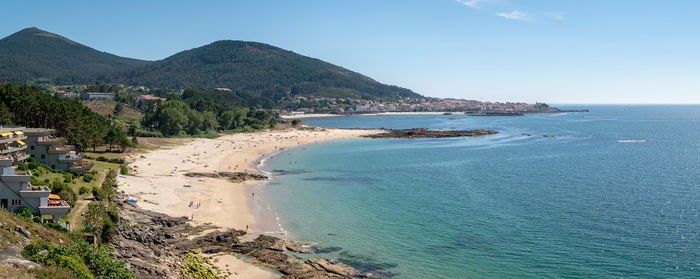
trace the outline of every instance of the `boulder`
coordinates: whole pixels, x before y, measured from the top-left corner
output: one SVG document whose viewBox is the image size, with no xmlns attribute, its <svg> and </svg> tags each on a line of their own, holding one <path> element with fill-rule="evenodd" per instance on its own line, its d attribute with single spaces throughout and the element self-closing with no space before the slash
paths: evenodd
<svg viewBox="0 0 700 279">
<path fill-rule="evenodd" d="M 22 226 L 18 225 L 16 225 L 15 228 L 16 231 L 22 234 L 27 237 L 30 237 L 31 235 L 31 234 L 27 229 Z"/>
<path fill-rule="evenodd" d="M 37 269 L 42 267 L 38 264 L 34 262 L 17 258 L 13 257 L 10 257 L 3 260 L 0 260 L 0 264 L 11 265 L 20 266 L 29 269 Z"/>
</svg>

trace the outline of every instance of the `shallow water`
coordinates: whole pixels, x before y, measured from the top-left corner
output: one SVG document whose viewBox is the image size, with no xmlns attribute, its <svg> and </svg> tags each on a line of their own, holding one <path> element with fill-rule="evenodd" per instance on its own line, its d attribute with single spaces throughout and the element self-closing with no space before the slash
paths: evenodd
<svg viewBox="0 0 700 279">
<path fill-rule="evenodd" d="M 592 112 L 531 115 L 519 117 L 471 117 L 463 115 L 360 116 L 305 119 L 308 124 L 330 127 L 399 128 L 425 127 L 433 129 L 496 129 L 500 134 L 473 138 L 419 139 L 350 139 L 310 145 L 281 153 L 266 162 L 267 171 L 277 170 L 269 184 L 262 191 L 292 239 L 317 243 L 322 248 L 334 248 L 311 256 L 333 258 L 368 270 L 385 272 L 401 278 L 700 278 L 700 216 L 700 106 L 586 106 Z"/>
</svg>

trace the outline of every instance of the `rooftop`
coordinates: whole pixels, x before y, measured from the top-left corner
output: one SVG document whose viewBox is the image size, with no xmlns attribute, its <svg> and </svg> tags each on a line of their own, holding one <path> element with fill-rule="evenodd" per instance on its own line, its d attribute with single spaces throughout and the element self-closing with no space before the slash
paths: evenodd
<svg viewBox="0 0 700 279">
<path fill-rule="evenodd" d="M 0 132 L 12 132 L 25 130 L 25 127 L 17 126 L 4 126 L 0 125 Z"/>
<path fill-rule="evenodd" d="M 55 129 L 39 128 L 27 128 L 23 131 L 27 134 L 52 134 L 56 132 L 56 130 Z"/>
</svg>

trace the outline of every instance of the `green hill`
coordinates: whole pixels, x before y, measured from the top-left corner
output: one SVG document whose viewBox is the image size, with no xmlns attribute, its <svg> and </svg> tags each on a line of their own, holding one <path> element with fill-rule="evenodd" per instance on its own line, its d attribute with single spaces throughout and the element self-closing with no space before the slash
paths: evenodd
<svg viewBox="0 0 700 279">
<path fill-rule="evenodd" d="M 90 83 L 107 80 L 112 72 L 123 71 L 145 66 L 152 62 L 120 57 L 93 49 L 61 36 L 35 28 L 27 28 L 0 40 L 0 82 L 24 82 L 51 81 L 57 84 L 73 84 Z"/>
<path fill-rule="evenodd" d="M 294 95 L 380 99 L 394 99 L 399 96 L 408 97 L 421 97 L 408 89 L 383 84 L 363 75 L 320 60 L 304 56 L 263 43 L 238 41 L 218 41 L 208 45 L 181 52 L 160 61 L 146 61 L 121 57 L 93 49 L 70 40 L 64 37 L 35 28 L 27 28 L 0 40 L 0 82 L 6 81 L 35 83 L 40 82 L 52 82 L 57 84 L 118 83 L 163 88 L 211 88 L 222 87 L 247 91 L 275 100 Z"/>
<path fill-rule="evenodd" d="M 408 89 L 381 84 L 370 78 L 335 65 L 262 43 L 238 41 L 218 41 L 208 45 L 178 53 L 172 56 L 126 74 L 126 82 L 157 87 L 185 88 L 190 87 L 223 87 L 250 90 L 273 99 L 279 99 L 287 94 L 298 95 L 309 95 L 335 97 L 393 98 L 398 96 L 411 97 L 420 96 Z"/>
</svg>

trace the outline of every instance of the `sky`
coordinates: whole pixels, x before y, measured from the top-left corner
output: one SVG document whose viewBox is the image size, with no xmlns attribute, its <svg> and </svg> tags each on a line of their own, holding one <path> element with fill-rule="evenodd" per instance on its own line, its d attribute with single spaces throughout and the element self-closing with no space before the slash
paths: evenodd
<svg viewBox="0 0 700 279">
<path fill-rule="evenodd" d="M 0 5 L 0 38 L 28 27 L 35 27 L 64 36 L 98 50 L 132 58 L 156 60 L 219 40 L 242 40 L 263 42 L 308 56 L 321 59 L 371 77 L 380 82 L 408 88 L 426 96 L 460 98 L 488 101 L 547 102 L 557 104 L 602 104 L 700 103 L 700 5 L 700 1 L 597 0 L 577 1 L 543 0 L 335 0 L 167 1 L 122 0 L 118 1 L 24 1 L 4 1 Z"/>
</svg>

